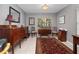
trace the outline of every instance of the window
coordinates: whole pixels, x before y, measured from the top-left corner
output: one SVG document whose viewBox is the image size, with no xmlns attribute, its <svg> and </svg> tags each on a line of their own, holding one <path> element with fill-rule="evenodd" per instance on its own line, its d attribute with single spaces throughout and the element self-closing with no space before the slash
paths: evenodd
<svg viewBox="0 0 79 59">
<path fill-rule="evenodd" d="M 61 16 L 60 18 L 59 16 L 59 22 L 60 24 L 64 24 L 65 22 L 65 16 Z"/>
</svg>

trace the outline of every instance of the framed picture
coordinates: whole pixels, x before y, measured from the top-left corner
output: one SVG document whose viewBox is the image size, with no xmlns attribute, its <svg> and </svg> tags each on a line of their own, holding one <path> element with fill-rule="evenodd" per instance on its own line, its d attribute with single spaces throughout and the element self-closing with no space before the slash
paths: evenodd
<svg viewBox="0 0 79 59">
<path fill-rule="evenodd" d="M 8 15 L 9 17 L 10 18 L 6 20 L 13 22 L 20 23 L 20 12 L 15 9 L 14 8 L 10 6 L 9 9 L 9 15 Z M 11 20 L 8 20 L 10 19 L 11 17 Z"/>
<path fill-rule="evenodd" d="M 45 28 L 49 28 L 51 25 L 51 19 L 47 18 L 38 18 L 38 27 Z"/>
<path fill-rule="evenodd" d="M 65 16 L 61 16 L 60 18 L 59 16 L 59 21 L 57 21 L 61 24 L 64 24 L 65 22 Z"/>
<path fill-rule="evenodd" d="M 29 17 L 29 25 L 34 25 L 35 23 L 35 17 Z"/>
</svg>

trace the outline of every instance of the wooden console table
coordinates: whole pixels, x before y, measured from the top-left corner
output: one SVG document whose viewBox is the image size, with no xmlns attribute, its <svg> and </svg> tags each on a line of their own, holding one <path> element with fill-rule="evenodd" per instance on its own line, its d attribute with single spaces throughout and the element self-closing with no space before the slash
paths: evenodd
<svg viewBox="0 0 79 59">
<path fill-rule="evenodd" d="M 79 35 L 72 35 L 73 37 L 73 53 L 77 54 L 77 44 L 79 44 Z"/>
</svg>

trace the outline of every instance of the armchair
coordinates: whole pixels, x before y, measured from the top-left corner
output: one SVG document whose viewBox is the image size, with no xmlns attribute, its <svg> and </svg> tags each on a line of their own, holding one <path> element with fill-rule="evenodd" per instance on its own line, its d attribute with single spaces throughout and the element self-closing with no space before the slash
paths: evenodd
<svg viewBox="0 0 79 59">
<path fill-rule="evenodd" d="M 7 43 L 5 47 L 0 53 L 1 54 L 8 54 L 8 52 L 10 48 L 10 43 Z"/>
</svg>

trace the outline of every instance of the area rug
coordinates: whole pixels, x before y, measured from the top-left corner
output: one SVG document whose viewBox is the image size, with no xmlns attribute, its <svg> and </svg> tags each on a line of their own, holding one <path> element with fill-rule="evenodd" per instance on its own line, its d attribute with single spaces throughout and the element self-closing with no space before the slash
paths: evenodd
<svg viewBox="0 0 79 59">
<path fill-rule="evenodd" d="M 37 38 L 36 45 L 36 54 L 73 54 L 73 51 L 65 45 L 62 43 L 60 43 L 62 42 L 54 38 Z"/>
</svg>

